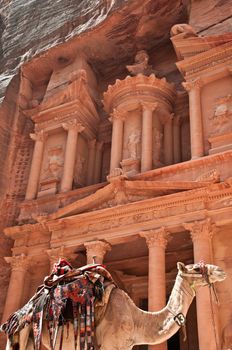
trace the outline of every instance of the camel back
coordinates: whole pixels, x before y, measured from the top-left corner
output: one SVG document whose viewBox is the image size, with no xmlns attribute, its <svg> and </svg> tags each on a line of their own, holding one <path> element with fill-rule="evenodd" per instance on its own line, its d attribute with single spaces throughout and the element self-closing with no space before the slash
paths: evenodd
<svg viewBox="0 0 232 350">
<path fill-rule="evenodd" d="M 74 339 L 75 349 L 77 349 L 77 340 L 79 335 L 80 343 L 80 350 L 84 350 L 86 345 L 88 350 L 94 349 L 94 332 L 95 328 L 94 321 L 94 307 L 96 301 L 101 301 L 104 294 L 104 289 L 110 284 L 114 284 L 113 280 L 109 272 L 100 264 L 87 265 L 78 269 L 73 269 L 71 265 L 64 259 L 60 259 L 58 263 L 54 265 L 52 273 L 44 279 L 43 285 L 38 288 L 34 296 L 29 300 L 27 304 L 10 316 L 6 323 L 1 326 L 0 330 L 5 332 L 10 339 L 17 333 L 26 326 L 31 324 L 33 329 L 35 350 L 40 350 L 41 346 L 42 325 L 44 318 L 47 322 L 50 339 L 51 349 L 54 349 L 57 341 L 58 328 L 61 327 L 60 348 L 62 348 L 63 334 L 64 325 L 68 325 L 71 320 L 74 328 Z"/>
</svg>

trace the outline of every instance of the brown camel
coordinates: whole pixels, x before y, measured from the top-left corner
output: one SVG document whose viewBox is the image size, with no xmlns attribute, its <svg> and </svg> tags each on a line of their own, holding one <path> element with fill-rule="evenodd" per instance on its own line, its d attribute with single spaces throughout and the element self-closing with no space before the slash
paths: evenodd
<svg viewBox="0 0 232 350">
<path fill-rule="evenodd" d="M 157 312 L 147 312 L 139 309 L 125 292 L 118 288 L 114 288 L 107 294 L 110 294 L 108 303 L 103 306 L 96 307 L 96 344 L 95 349 L 100 350 L 131 350 L 135 345 L 148 344 L 158 344 L 164 342 L 177 332 L 180 327 L 174 319 L 175 316 L 179 314 L 179 321 L 183 321 L 194 297 L 196 289 L 203 286 L 224 280 L 226 276 L 223 270 L 217 266 L 213 265 L 205 265 L 204 274 L 199 263 L 185 266 L 183 263 L 177 263 L 178 273 L 168 302 L 165 308 Z M 20 350 L 33 350 L 34 348 L 29 326 L 23 329 L 19 335 Z M 74 350 L 74 337 L 72 327 L 70 327 L 69 336 L 64 338 L 62 349 Z M 50 350 L 49 339 L 46 325 L 43 326 L 42 341 L 44 348 Z M 6 350 L 14 350 L 8 340 Z M 59 350 L 59 342 L 57 342 L 55 350 Z"/>
</svg>

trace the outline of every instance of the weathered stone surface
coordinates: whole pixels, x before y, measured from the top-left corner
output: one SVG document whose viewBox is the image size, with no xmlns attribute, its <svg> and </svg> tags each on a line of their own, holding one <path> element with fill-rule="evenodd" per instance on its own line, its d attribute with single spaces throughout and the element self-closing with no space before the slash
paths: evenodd
<svg viewBox="0 0 232 350">
<path fill-rule="evenodd" d="M 87 0 L 80 1 L 70 0 L 56 0 L 52 2 L 49 0 L 42 1 L 28 0 L 25 5 L 25 0 L 13 0 L 9 1 L 1 0 L 0 3 L 1 12 L 0 33 L 0 53 L 1 57 L 0 62 L 1 67 L 0 84 L 1 96 L 3 94 L 7 85 L 19 66 L 33 57 L 50 48 L 66 42 L 72 38 L 82 35 L 86 32 L 94 30 L 98 31 L 98 42 L 104 35 L 109 42 L 112 50 L 112 44 L 116 50 L 115 55 L 119 52 L 124 60 L 129 47 L 130 51 L 137 46 L 144 46 L 144 42 L 150 41 L 152 46 L 161 42 L 169 37 L 169 30 L 172 24 L 181 21 L 186 21 L 187 15 L 186 1 L 182 3 L 176 0 L 171 2 L 167 0 L 160 0 L 155 2 L 148 0 L 142 3 L 137 0 L 133 1 L 111 0 Z M 100 42 L 99 47 L 94 49 L 99 57 L 102 53 L 102 47 Z"/>
<path fill-rule="evenodd" d="M 189 234 L 184 233 L 183 222 L 202 220 L 208 215 L 222 229 L 221 240 L 214 244 L 215 256 L 221 265 L 231 250 L 231 238 L 224 239 L 224 225 L 231 226 L 231 129 L 231 81 L 230 68 L 232 51 L 230 43 L 232 35 L 222 35 L 230 29 L 230 1 L 206 0 L 188 1 L 172 0 L 128 0 L 44 1 L 0 0 L 1 8 L 0 38 L 1 42 L 1 63 L 0 88 L 3 92 L 11 77 L 0 111 L 0 263 L 4 268 L 0 275 L 0 284 L 4 285 L 0 299 L 0 318 L 2 313 L 7 290 L 9 271 L 3 256 L 30 255 L 33 259 L 30 279 L 32 288 L 36 288 L 47 272 L 48 253 L 58 249 L 55 259 L 62 255 L 69 257 L 81 253 L 85 258 L 84 243 L 90 240 L 111 240 L 112 248 L 107 257 L 107 263 L 127 276 L 121 279 L 128 285 L 132 277 L 136 282 L 136 290 L 141 280 L 146 280 L 148 272 L 147 248 L 138 236 L 139 231 L 167 226 L 175 238 L 167 245 L 166 264 L 167 274 L 174 271 L 177 259 L 193 262 L 193 248 Z M 179 25 L 170 42 L 170 29 L 173 24 L 188 22 L 188 13 L 198 37 L 191 28 L 187 33 L 180 30 L 189 26 Z M 229 319 L 222 287 L 223 310 L 221 314 L 222 327 L 226 327 Z M 198 78 L 216 70 L 219 64 L 223 69 L 214 81 Z M 147 298 L 147 283 L 140 285 L 140 298 Z M 196 329 L 191 333 L 194 340 L 189 350 L 196 350 Z M 114 157 L 113 171 L 109 172 L 110 162 Z M 169 292 L 173 281 L 169 279 L 167 288 Z M 25 290 L 25 300 L 32 291 Z M 231 274 L 231 265 L 224 268 Z M 181 84 L 185 78 L 186 92 Z M 228 300 L 232 301 L 232 294 L 228 292 Z M 128 76 L 126 65 L 133 76 Z M 41 261 L 45 266 L 36 268 Z M 139 60 L 134 56 L 142 53 Z M 191 320 L 196 313 L 193 309 Z"/>
<path fill-rule="evenodd" d="M 222 34 L 226 32 L 232 32 L 232 0 L 192 0 L 191 4 L 191 8 L 189 22 L 197 32 L 204 36 L 205 35 L 215 35 Z"/>
</svg>

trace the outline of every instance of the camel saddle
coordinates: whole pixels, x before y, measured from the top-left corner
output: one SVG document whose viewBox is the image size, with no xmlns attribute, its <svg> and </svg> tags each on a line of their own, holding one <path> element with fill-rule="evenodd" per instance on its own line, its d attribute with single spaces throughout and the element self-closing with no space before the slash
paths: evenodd
<svg viewBox="0 0 232 350">
<path fill-rule="evenodd" d="M 94 349 L 94 332 L 95 328 L 94 321 L 94 308 L 96 302 L 101 302 L 103 297 L 105 288 L 109 285 L 114 283 L 112 277 L 102 264 L 89 264 L 75 270 L 69 262 L 64 259 L 60 259 L 54 266 L 50 275 L 45 277 L 43 285 L 39 286 L 36 292 L 26 305 L 12 314 L 8 319 L 0 328 L 0 330 L 5 332 L 9 338 L 13 340 L 13 336 L 26 326 L 31 324 L 33 329 L 35 350 L 41 350 L 41 341 L 43 320 L 47 321 L 51 349 L 54 350 L 56 345 L 58 329 L 61 326 L 60 349 L 62 349 L 63 335 L 63 331 L 65 324 L 68 328 L 70 322 L 73 323 L 74 331 L 74 339 L 75 349 L 77 349 L 77 340 L 79 334 L 80 344 L 80 350 L 84 350 L 86 346 L 88 350 Z"/>
</svg>

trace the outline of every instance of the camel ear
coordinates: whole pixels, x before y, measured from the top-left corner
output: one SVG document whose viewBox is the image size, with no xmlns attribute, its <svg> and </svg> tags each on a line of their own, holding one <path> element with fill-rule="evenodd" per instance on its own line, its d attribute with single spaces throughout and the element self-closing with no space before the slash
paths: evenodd
<svg viewBox="0 0 232 350">
<path fill-rule="evenodd" d="M 177 262 L 177 267 L 180 272 L 186 272 L 186 270 L 185 265 L 181 262 Z"/>
</svg>

